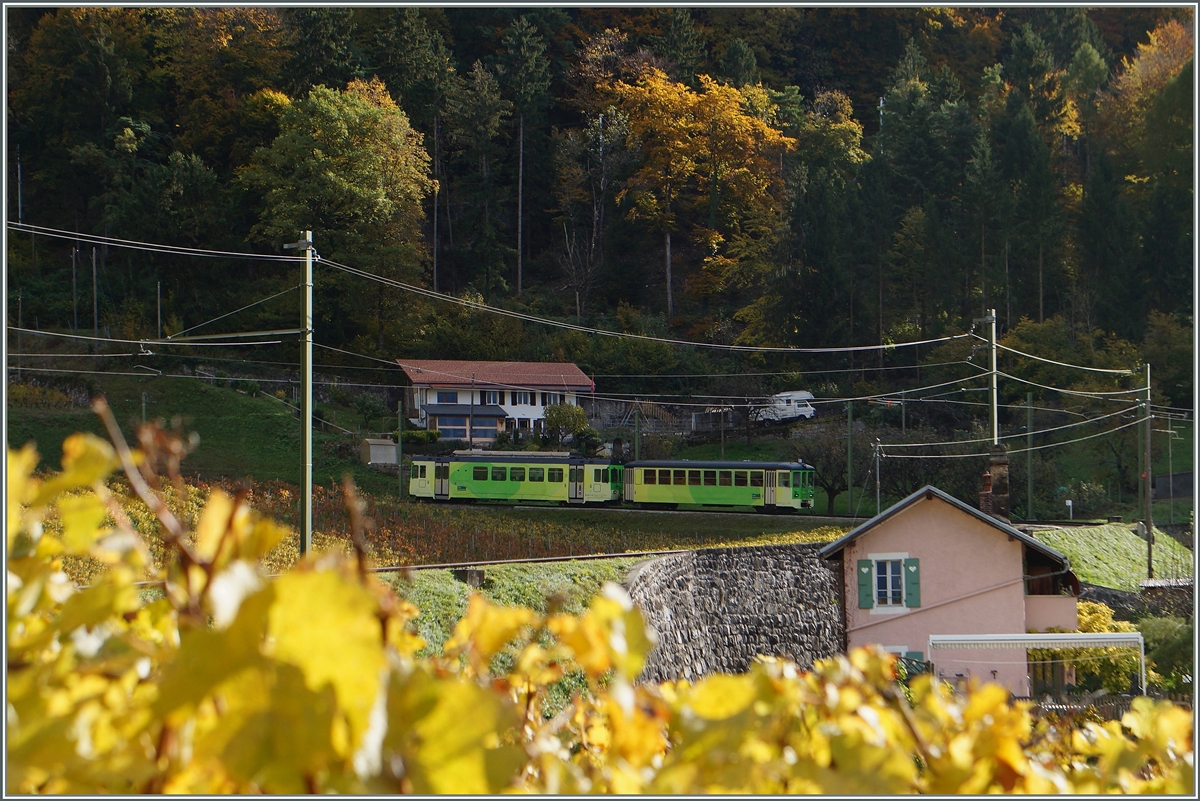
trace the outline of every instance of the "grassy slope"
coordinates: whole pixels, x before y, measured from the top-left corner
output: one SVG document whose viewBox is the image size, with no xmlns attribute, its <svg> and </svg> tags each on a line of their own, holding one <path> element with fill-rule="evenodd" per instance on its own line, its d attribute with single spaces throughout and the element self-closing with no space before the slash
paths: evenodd
<svg viewBox="0 0 1200 801">
<path fill-rule="evenodd" d="M 1070 560 L 1073 571 L 1082 581 L 1116 589 L 1134 592 L 1138 591 L 1138 581 L 1146 577 L 1147 544 L 1133 533 L 1129 525 L 1112 524 L 1100 526 L 1037 531 L 1033 534 L 1036 539 L 1066 555 Z M 1193 575 L 1193 554 L 1168 535 L 1158 532 L 1154 548 L 1155 577 L 1166 578 Z"/>
<path fill-rule="evenodd" d="M 289 408 L 269 397 L 252 397 L 232 389 L 212 386 L 189 378 L 165 376 L 159 377 L 97 376 L 95 391 L 106 397 L 126 437 L 130 439 L 141 416 L 143 391 L 147 394 L 146 418 L 170 421 L 178 415 L 185 431 L 196 431 L 200 437 L 200 445 L 184 462 L 184 472 L 208 478 L 250 476 L 261 481 L 275 479 L 300 483 L 300 425 Z M 9 446 L 19 447 L 32 439 L 37 443 L 44 468 L 58 468 L 62 440 L 78 430 L 104 435 L 102 426 L 94 414 L 86 409 L 52 410 L 9 407 L 7 439 Z M 366 468 L 357 459 L 340 457 L 331 452 L 335 436 L 314 431 L 314 482 L 326 484 L 340 479 L 345 472 L 351 471 L 360 487 L 375 492 L 395 492 L 396 479 Z"/>
</svg>

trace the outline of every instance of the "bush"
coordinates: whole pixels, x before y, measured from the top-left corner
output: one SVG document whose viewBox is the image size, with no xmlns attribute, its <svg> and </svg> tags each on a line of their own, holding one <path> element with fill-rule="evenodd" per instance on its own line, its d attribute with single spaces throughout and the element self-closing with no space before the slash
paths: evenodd
<svg viewBox="0 0 1200 801">
<path fill-rule="evenodd" d="M 7 394 L 8 403 L 13 406 L 41 408 L 69 408 L 72 404 L 70 398 L 64 393 L 56 389 L 24 383 L 17 383 L 8 385 Z"/>
<path fill-rule="evenodd" d="M 609 583 L 581 614 L 496 606 L 474 593 L 439 656 L 417 657 L 424 643 L 414 628 L 419 611 L 364 570 L 358 498 L 346 482 L 354 558 L 328 551 L 273 579 L 262 574 L 258 559 L 292 532 L 246 508 L 244 500 L 214 490 L 194 526 L 174 516 L 139 479 L 135 461 L 94 436 L 76 434 L 63 443 L 63 472 L 40 482 L 32 475 L 39 458 L 32 447 L 8 452 L 6 792 L 13 794 L 327 792 L 498 793 L 777 794 L 794 791 L 822 794 L 1128 792 L 1190 795 L 1194 788 L 1191 712 L 1140 696 L 1120 722 L 1037 721 L 999 685 L 974 683 L 959 695 L 928 674 L 911 680 L 911 703 L 897 684 L 894 656 L 865 648 L 818 662 L 807 674 L 785 659 L 763 658 L 745 674 L 658 685 L 635 683 L 654 640 L 625 591 Z M 120 520 L 110 530 L 97 482 L 122 463 L 133 488 L 152 506 L 171 546 L 157 567 L 139 533 Z M 111 568 L 78 590 L 61 573 L 62 558 L 94 558 Z M 137 589 L 141 579 L 165 584 L 168 591 L 151 600 Z M 42 518 L 61 519 L 63 535 L 44 533 Z M 566 703 L 562 713 L 549 720 L 545 711 Z"/>
<path fill-rule="evenodd" d="M 439 440 L 441 432 L 436 430 L 412 429 L 403 432 L 403 442 L 407 444 L 420 445 L 436 443 Z M 395 431 L 392 435 L 395 436 Z"/>
<path fill-rule="evenodd" d="M 229 374 L 222 370 L 218 369 L 214 371 L 214 385 L 220 387 L 227 387 L 229 384 Z"/>
<path fill-rule="evenodd" d="M 329 387 L 329 396 L 332 403 L 353 409 L 355 401 L 355 395 L 345 388 L 335 385 Z"/>
</svg>

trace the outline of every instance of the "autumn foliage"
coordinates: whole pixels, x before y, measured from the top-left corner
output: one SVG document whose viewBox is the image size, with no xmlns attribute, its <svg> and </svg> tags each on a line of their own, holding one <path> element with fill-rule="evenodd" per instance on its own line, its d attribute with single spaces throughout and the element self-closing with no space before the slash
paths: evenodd
<svg viewBox="0 0 1200 801">
<path fill-rule="evenodd" d="M 892 656 L 862 649 L 819 663 L 807 674 L 783 660 L 763 659 L 742 676 L 715 675 L 693 683 L 638 684 L 637 678 L 654 638 L 622 589 L 612 584 L 579 616 L 495 606 L 475 595 L 440 656 L 415 658 L 423 644 L 411 626 L 419 610 L 367 575 L 361 545 L 362 507 L 350 485 L 344 489 L 355 548 L 351 557 L 335 552 L 302 561 L 290 573 L 268 580 L 258 563 L 290 531 L 253 511 L 243 498 L 214 491 L 194 525 L 185 525 L 158 499 L 153 454 L 77 434 L 64 443 L 63 472 L 40 480 L 31 475 L 38 459 L 31 446 L 7 456 L 7 793 L 444 792 L 824 793 L 1193 792 L 1192 715 L 1168 703 L 1139 698 L 1121 722 L 1068 725 L 1033 718 L 997 685 L 978 685 L 959 695 L 930 677 L 913 679 L 907 697 L 898 683 Z M 115 507 L 104 480 L 119 467 L 157 516 L 166 556 L 157 568 L 144 540 Z M 547 688 L 581 670 L 586 684 L 560 712 L 547 714 Z M 79 588 L 63 573 L 64 559 L 86 556 L 105 566 L 89 587 Z M 134 582 L 149 568 L 160 591 L 153 598 Z M 61 517 L 61 532 L 48 534 L 41 522 L 53 513 Z"/>
</svg>

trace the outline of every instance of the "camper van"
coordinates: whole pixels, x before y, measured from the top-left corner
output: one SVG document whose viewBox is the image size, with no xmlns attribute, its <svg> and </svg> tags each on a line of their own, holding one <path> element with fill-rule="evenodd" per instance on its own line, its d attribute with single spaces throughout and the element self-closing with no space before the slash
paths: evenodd
<svg viewBox="0 0 1200 801">
<path fill-rule="evenodd" d="M 792 422 L 802 418 L 811 419 L 816 416 L 816 409 L 810 402 L 815 398 L 811 392 L 800 390 L 779 393 L 772 396 L 758 412 L 756 417 L 763 422 Z"/>
</svg>

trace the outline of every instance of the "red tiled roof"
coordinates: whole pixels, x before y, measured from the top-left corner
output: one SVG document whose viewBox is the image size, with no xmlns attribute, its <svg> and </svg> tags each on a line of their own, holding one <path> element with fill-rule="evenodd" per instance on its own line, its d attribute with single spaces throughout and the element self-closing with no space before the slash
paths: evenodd
<svg viewBox="0 0 1200 801">
<path fill-rule="evenodd" d="M 593 381 L 573 363 L 516 362 L 396 359 L 412 384 L 471 387 L 473 375 L 475 387 L 490 386 L 523 389 L 570 389 L 593 392 Z"/>
</svg>

